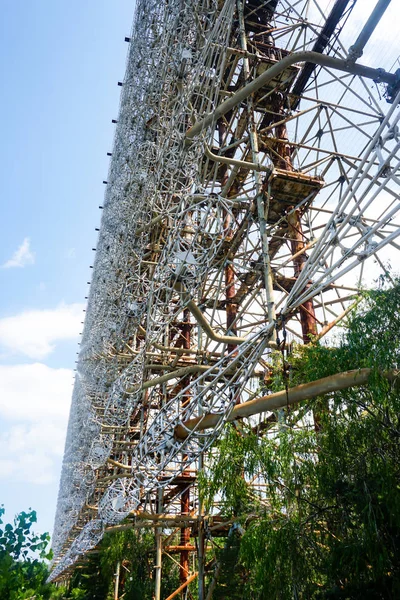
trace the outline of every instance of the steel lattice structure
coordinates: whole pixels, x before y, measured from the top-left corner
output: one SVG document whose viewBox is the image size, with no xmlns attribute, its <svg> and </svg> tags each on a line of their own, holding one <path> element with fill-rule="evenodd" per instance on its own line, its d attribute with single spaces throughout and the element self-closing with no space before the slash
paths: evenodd
<svg viewBox="0 0 400 600">
<path fill-rule="evenodd" d="M 63 465 L 53 541 L 55 557 L 52 578 L 62 577 L 80 556 L 97 545 L 106 529 L 129 517 L 139 526 L 180 526 L 182 580 L 187 579 L 191 523 L 201 518 L 195 483 L 197 470 L 207 459 L 207 452 L 237 405 L 256 398 L 268 377 L 271 353 L 284 334 L 307 344 L 313 336 L 323 337 L 351 310 L 370 263 L 375 277 L 386 270 L 387 258 L 397 251 L 399 196 L 399 77 L 377 68 L 383 65 L 359 66 L 356 47 L 349 55 L 340 37 L 356 1 L 276 0 L 138 0 L 129 51 L 75 383 Z M 198 416 L 214 414 L 212 427 L 204 429 Z"/>
</svg>

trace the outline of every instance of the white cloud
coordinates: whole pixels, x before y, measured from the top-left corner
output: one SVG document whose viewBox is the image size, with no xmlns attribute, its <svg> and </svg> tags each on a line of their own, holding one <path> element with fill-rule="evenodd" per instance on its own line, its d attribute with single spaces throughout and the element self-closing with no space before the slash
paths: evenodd
<svg viewBox="0 0 400 600">
<path fill-rule="evenodd" d="M 15 426 L 0 436 L 0 476 L 1 480 L 21 481 L 25 483 L 46 484 L 59 479 L 59 465 L 64 449 L 65 427 L 47 425 L 45 426 L 33 426 L 19 425 Z"/>
<path fill-rule="evenodd" d="M 81 324 L 83 304 L 76 303 L 71 305 L 62 304 L 54 309 L 25 311 L 17 315 L 0 319 L 0 346 L 13 353 L 20 353 L 34 359 L 42 359 L 50 354 L 55 348 L 54 343 L 58 341 L 76 339 L 82 328 Z"/>
<path fill-rule="evenodd" d="M 73 372 L 68 369 L 52 369 L 41 363 L 27 365 L 0 366 L 0 419 L 4 428 L 0 433 L 0 478 L 4 480 L 40 484 L 46 484 L 58 480 L 61 460 L 64 448 L 66 430 L 72 390 Z M 4 424 L 8 424 L 6 430 Z"/>
<path fill-rule="evenodd" d="M 34 264 L 35 260 L 35 256 L 30 247 L 30 238 L 26 237 L 20 246 L 15 252 L 11 258 L 2 265 L 3 269 L 19 267 L 23 267 Z"/>
<path fill-rule="evenodd" d="M 63 368 L 52 368 L 38 361 L 28 364 L 0 365 L 0 480 L 14 482 L 43 485 L 58 482 L 73 386 L 73 370 Z M 83 304 L 62 304 L 55 309 L 26 311 L 11 317 L 0 319 L 0 344 L 8 359 L 12 353 L 20 353 L 33 358 L 42 358 L 52 351 L 56 342 L 76 338 L 81 328 L 82 312 Z"/>
<path fill-rule="evenodd" d="M 63 422 L 67 419 L 72 391 L 73 374 L 72 370 L 63 368 L 53 369 L 41 363 L 35 363 L 24 365 L 0 365 L 0 415 L 9 420 L 39 423 L 44 421 Z"/>
</svg>

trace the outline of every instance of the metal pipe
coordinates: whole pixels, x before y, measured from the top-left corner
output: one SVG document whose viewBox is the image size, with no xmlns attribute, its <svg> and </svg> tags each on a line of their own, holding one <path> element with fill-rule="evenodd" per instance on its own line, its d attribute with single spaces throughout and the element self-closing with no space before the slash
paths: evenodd
<svg viewBox="0 0 400 600">
<path fill-rule="evenodd" d="M 184 590 L 191 582 L 195 580 L 198 575 L 198 573 L 197 572 L 192 575 L 178 588 L 170 595 L 165 599 L 167 600 L 171 600 L 174 598 Z"/>
<path fill-rule="evenodd" d="M 294 211 L 287 215 L 288 231 L 288 235 L 290 239 L 290 244 L 293 255 L 294 277 L 298 278 L 302 271 L 307 260 L 305 252 L 306 243 L 304 241 L 300 212 Z M 317 335 L 317 324 L 313 302 L 313 299 L 310 299 L 299 306 L 299 315 L 302 332 L 303 342 L 306 344 L 310 342 L 313 337 Z"/>
<path fill-rule="evenodd" d="M 389 5 L 391 0 L 379 0 L 371 14 L 360 33 L 355 43 L 349 48 L 348 57 L 348 61 L 354 62 L 363 55 L 363 50 L 383 15 Z"/>
<path fill-rule="evenodd" d="M 265 412 L 274 411 L 312 398 L 352 387 L 364 385 L 368 382 L 372 369 L 364 368 L 339 373 L 308 383 L 297 386 L 288 390 L 284 390 L 249 401 L 235 406 L 228 417 L 226 422 L 231 422 L 237 419 L 248 417 Z M 191 419 L 176 426 L 174 430 L 174 437 L 180 440 L 186 439 L 192 431 L 209 429 L 217 426 L 223 415 L 222 413 L 210 413 L 201 417 Z M 390 381 L 394 381 L 400 374 L 399 370 L 392 370 L 381 374 Z"/>
<path fill-rule="evenodd" d="M 162 570 L 162 528 L 158 527 L 156 530 L 156 549 L 155 572 L 155 591 L 154 600 L 161 600 L 161 592 Z M 157 512 L 160 513 L 162 512 L 162 488 L 159 488 L 158 492 L 157 503 Z"/>
<path fill-rule="evenodd" d="M 221 335 L 215 332 L 215 331 L 208 322 L 200 309 L 193 300 L 190 300 L 187 305 L 187 307 L 190 311 L 198 323 L 210 339 L 217 342 L 224 344 L 241 344 L 245 342 L 247 338 L 238 336 L 230 335 Z"/>
<path fill-rule="evenodd" d="M 181 283 L 176 283 L 174 287 L 180 294 L 185 303 L 186 306 L 192 314 L 197 322 L 211 340 L 225 344 L 240 344 L 245 342 L 247 338 L 230 335 L 221 335 L 216 333 L 209 323 L 196 303 L 192 300 L 187 301 L 188 297 L 188 294 L 184 287 Z"/>
<path fill-rule="evenodd" d="M 199 512 L 198 535 L 198 600 L 204 600 L 205 590 L 205 547 L 204 522 L 203 515 L 202 502 L 200 499 L 199 504 Z"/>
<path fill-rule="evenodd" d="M 167 382 L 173 379 L 180 379 L 193 374 L 202 373 L 207 373 L 214 374 L 218 372 L 218 368 L 207 365 L 200 365 L 197 364 L 181 368 L 175 371 L 170 372 L 155 378 L 145 381 L 142 385 L 138 384 L 125 390 L 125 394 L 131 394 L 141 390 L 145 390 Z M 235 336 L 219 336 L 225 338 L 231 343 L 237 339 Z M 244 338 L 240 338 L 242 342 L 247 340 Z M 273 346 L 273 342 L 269 342 L 269 346 Z"/>
<path fill-rule="evenodd" d="M 118 561 L 116 567 L 115 579 L 114 588 L 114 600 L 118 600 L 119 596 L 119 588 L 120 572 L 120 568 L 121 564 L 120 561 Z"/>
<path fill-rule="evenodd" d="M 250 95 L 254 93 L 278 76 L 289 67 L 300 62 L 309 62 L 323 66 L 392 85 L 396 83 L 397 79 L 395 74 L 391 74 L 382 69 L 376 69 L 363 65 L 353 63 L 310 51 L 300 51 L 287 56 L 277 63 L 273 65 L 261 75 L 240 89 L 232 96 L 226 100 L 216 108 L 214 112 L 210 113 L 201 120 L 194 124 L 186 133 L 186 140 L 189 145 L 191 140 L 206 128 L 246 99 Z"/>
<path fill-rule="evenodd" d="M 182 522 L 189 523 L 195 523 L 197 518 L 192 515 L 186 516 L 184 517 L 175 513 L 164 513 L 160 512 L 156 513 L 152 513 L 136 510 L 134 510 L 129 513 L 130 518 L 134 516 L 135 520 L 144 521 L 151 521 L 155 523 L 155 527 L 160 525 L 158 523 L 167 523 L 171 525 Z M 106 527 L 106 533 L 113 533 L 133 528 L 133 523 L 131 522 L 123 525 L 117 525 Z M 92 509 L 97 511 L 97 507 L 93 506 Z"/>
<path fill-rule="evenodd" d="M 177 348 L 173 346 L 165 346 L 157 342 L 153 341 L 149 343 L 155 348 L 163 352 L 168 353 L 174 353 L 180 355 L 188 354 L 197 355 L 203 355 L 204 351 L 186 349 L 182 348 Z M 141 326 L 139 324 L 138 331 L 142 336 L 146 336 L 147 334 L 146 330 Z M 211 351 L 207 351 L 207 355 L 217 356 L 220 357 L 222 353 Z M 159 354 L 147 352 L 146 353 L 147 356 L 159 356 Z M 134 355 L 139 353 L 136 351 L 132 351 L 133 356 Z M 131 348 L 125 343 L 129 350 Z"/>
<path fill-rule="evenodd" d="M 263 165 L 227 157 L 214 154 L 206 144 L 205 146 L 205 155 L 210 159 L 214 161 L 229 165 L 236 166 L 246 169 L 256 171 L 271 172 L 271 168 Z"/>
<path fill-rule="evenodd" d="M 185 367 L 144 382 L 141 386 L 139 384 L 131 388 L 126 388 L 126 393 L 129 394 L 133 393 L 141 389 L 147 389 L 166 382 L 172 379 L 179 379 L 188 375 L 196 373 L 200 373 L 209 371 L 213 372 L 212 366 L 204 365 L 190 365 L 192 366 Z"/>
<path fill-rule="evenodd" d="M 180 566 L 179 570 L 181 585 L 187 581 L 189 574 L 189 562 L 190 528 L 182 527 L 180 535 Z M 186 307 L 183 312 L 183 320 L 180 335 L 185 349 L 190 349 L 191 345 L 191 332 L 192 326 L 190 322 L 190 310 Z M 191 392 L 188 388 L 191 380 L 190 376 L 186 376 L 182 381 L 182 386 L 185 390 L 181 403 L 181 408 L 183 416 L 185 416 L 187 408 L 191 400 Z M 181 511 L 181 515 L 188 515 L 190 512 L 190 487 L 185 484 L 180 497 Z M 182 463 L 187 462 L 188 455 L 183 452 L 182 457 Z M 184 469 L 181 475 L 184 477 L 191 474 L 188 470 Z"/>
<path fill-rule="evenodd" d="M 351 304 L 337 317 L 332 321 L 325 326 L 314 339 L 315 342 L 319 341 L 324 336 L 348 314 L 359 304 L 360 300 L 361 299 L 357 299 L 356 301 Z"/>
</svg>

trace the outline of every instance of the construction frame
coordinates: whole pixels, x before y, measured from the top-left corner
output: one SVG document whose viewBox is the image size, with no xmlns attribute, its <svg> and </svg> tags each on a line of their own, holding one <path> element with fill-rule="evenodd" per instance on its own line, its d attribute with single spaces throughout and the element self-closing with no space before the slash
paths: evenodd
<svg viewBox="0 0 400 600">
<path fill-rule="evenodd" d="M 360 372 L 344 374 L 309 388 L 273 395 L 268 387 L 273 353 L 279 350 L 287 357 L 293 341 L 307 344 L 329 335 L 357 303 L 361 286 L 388 272 L 387 261 L 400 250 L 396 240 L 400 232 L 399 166 L 400 154 L 399 118 L 400 72 L 387 72 L 381 64 L 370 66 L 356 62 L 389 3 L 380 0 L 351 48 L 342 41 L 356 2 L 351 0 L 328 2 L 312 0 L 139 0 L 131 36 L 112 155 L 77 367 L 53 539 L 54 561 L 51 579 L 63 581 L 82 557 L 98 545 L 105 531 L 150 527 L 156 534 L 155 598 L 159 600 L 163 555 L 177 555 L 181 586 L 168 599 L 185 594 L 196 579 L 199 599 L 211 598 L 212 584 L 206 592 L 204 556 L 212 533 L 226 534 L 231 526 L 216 501 L 211 514 L 205 514 L 196 486 L 197 472 L 205 467 L 214 442 L 228 422 L 246 418 L 251 425 L 268 421 L 277 409 L 339 386 L 359 385 Z M 255 482 L 255 493 L 263 498 L 263 488 Z"/>
</svg>

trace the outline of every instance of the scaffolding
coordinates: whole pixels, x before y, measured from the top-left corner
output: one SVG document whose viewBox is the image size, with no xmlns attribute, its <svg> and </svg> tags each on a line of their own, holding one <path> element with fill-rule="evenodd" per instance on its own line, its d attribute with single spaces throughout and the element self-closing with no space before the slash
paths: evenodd
<svg viewBox="0 0 400 600">
<path fill-rule="evenodd" d="M 159 595 L 163 552 L 179 554 L 181 593 L 198 577 L 199 598 L 204 598 L 205 529 L 227 533 L 231 527 L 216 502 L 212 514 L 205 515 L 196 488 L 197 473 L 207 462 L 208 452 L 228 421 L 258 417 L 266 422 L 278 405 L 268 391 L 271 355 L 276 349 L 287 350 L 294 339 L 304 344 L 327 335 L 348 314 L 367 275 L 365 264 L 371 264 L 375 277 L 387 272 L 387 258 L 398 252 L 399 219 L 399 74 L 358 64 L 355 57 L 365 43 L 365 36 L 349 54 L 340 37 L 356 1 L 268 0 L 138 0 L 133 26 L 111 160 L 72 400 L 53 539 L 54 562 L 51 579 L 66 578 L 76 561 L 97 545 L 105 532 L 127 526 L 155 528 L 157 543 L 156 599 Z M 165 542 L 164 528 L 176 530 L 176 543 Z"/>
</svg>

